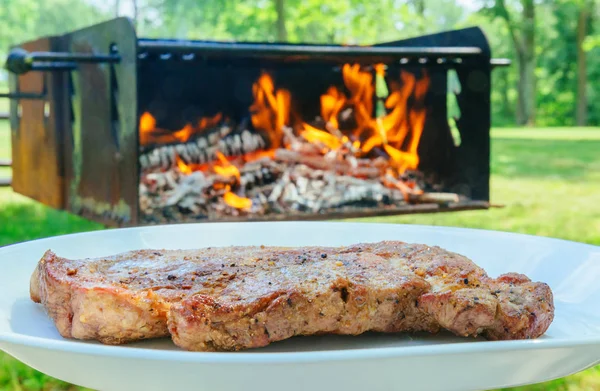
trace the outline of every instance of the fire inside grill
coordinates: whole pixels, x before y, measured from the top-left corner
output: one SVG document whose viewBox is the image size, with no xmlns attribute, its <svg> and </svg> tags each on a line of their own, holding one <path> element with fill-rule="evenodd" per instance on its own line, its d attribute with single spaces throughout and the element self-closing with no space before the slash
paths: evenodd
<svg viewBox="0 0 600 391">
<path fill-rule="evenodd" d="M 158 129 L 152 113 L 143 112 L 139 124 L 141 155 L 140 207 L 143 214 L 149 221 L 187 213 L 200 218 L 219 219 L 225 216 L 313 213 L 329 212 L 336 209 L 369 208 L 393 208 L 403 204 L 436 201 L 448 203 L 460 201 L 457 194 L 427 192 L 429 187 L 418 171 L 419 160 L 418 147 L 427 113 L 423 101 L 430 82 L 426 72 L 419 78 L 403 70 L 389 75 L 384 64 L 365 66 L 347 63 L 341 67 L 343 86 L 330 86 L 320 97 L 320 115 L 307 120 L 291 110 L 294 97 L 286 88 L 277 88 L 269 72 L 263 72 L 252 86 L 253 101 L 248 110 L 250 120 L 244 130 L 220 112 L 210 117 L 202 117 L 178 130 Z"/>
<path fill-rule="evenodd" d="M 207 41 L 139 38 L 130 19 L 119 18 L 58 36 L 43 37 L 11 49 L 6 64 L 10 77 L 13 190 L 46 204 L 113 226 L 202 221 L 314 219 L 482 209 L 489 207 L 490 141 L 490 88 L 492 67 L 508 63 L 492 59 L 489 45 L 481 29 L 474 27 L 367 46 L 354 46 Z"/>
</svg>

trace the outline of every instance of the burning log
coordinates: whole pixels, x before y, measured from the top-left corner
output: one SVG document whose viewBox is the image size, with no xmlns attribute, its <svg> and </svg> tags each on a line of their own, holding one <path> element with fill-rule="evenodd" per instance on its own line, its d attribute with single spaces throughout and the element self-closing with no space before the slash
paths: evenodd
<svg viewBox="0 0 600 391">
<path fill-rule="evenodd" d="M 343 140 L 344 136 L 342 132 L 330 122 L 327 122 L 325 125 L 325 129 L 334 136 L 341 140 L 342 138 Z"/>
<path fill-rule="evenodd" d="M 185 143 L 165 145 L 153 148 L 147 152 L 141 153 L 139 159 L 142 170 L 150 170 L 159 168 L 166 169 L 176 163 L 176 156 L 180 157 L 185 163 L 202 164 L 215 160 L 218 151 L 225 156 L 238 156 L 260 150 L 266 146 L 265 141 L 261 135 L 245 130 L 240 133 L 230 134 L 231 128 L 227 126 L 223 126 L 218 130 L 203 136 L 199 136 L 193 140 Z"/>
<path fill-rule="evenodd" d="M 264 148 L 266 146 L 265 141 L 259 134 L 255 134 L 248 130 L 244 130 L 241 134 L 233 134 L 223 139 L 218 142 L 218 151 L 227 156 L 238 156 L 257 151 Z"/>
<path fill-rule="evenodd" d="M 278 149 L 275 154 L 275 159 L 278 161 L 294 164 L 303 164 L 313 168 L 324 170 L 331 170 L 340 174 L 366 178 L 378 178 L 381 174 L 380 170 L 376 167 L 360 166 L 354 167 L 346 161 L 329 160 L 321 155 L 308 155 L 285 149 Z"/>
</svg>

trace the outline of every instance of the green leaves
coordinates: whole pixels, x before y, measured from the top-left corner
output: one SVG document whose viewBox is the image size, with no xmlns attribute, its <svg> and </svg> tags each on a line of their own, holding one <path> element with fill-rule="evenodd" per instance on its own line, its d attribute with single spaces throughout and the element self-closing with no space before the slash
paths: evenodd
<svg viewBox="0 0 600 391">
<path fill-rule="evenodd" d="M 0 30 L 0 55 L 3 60 L 11 45 L 14 45 L 43 36 L 63 33 L 108 19 L 108 14 L 97 7 L 80 0 L 46 0 L 42 1 L 32 0 L 0 0 L 0 19 L 2 23 Z"/>
<path fill-rule="evenodd" d="M 333 1 L 313 0 L 110 0 L 106 3 L 96 0 L 0 0 L 0 56 L 4 57 L 10 45 L 45 35 L 58 34 L 111 18 L 115 15 L 115 7 L 118 2 L 121 9 L 133 9 L 134 1 L 137 9 L 138 36 L 214 40 L 277 41 L 282 31 L 278 20 L 277 3 L 282 6 L 287 37 L 290 42 L 364 44 L 397 40 L 418 35 L 474 25 L 481 26 L 485 31 L 495 57 L 508 57 L 514 61 L 510 68 L 498 68 L 493 71 L 492 118 L 495 125 L 514 123 L 517 103 L 517 84 L 520 79 L 515 47 L 509 26 L 504 20 L 507 14 L 514 29 L 520 33 L 529 28 L 535 28 L 535 74 L 538 79 L 535 98 L 540 124 L 554 124 L 567 125 L 572 122 L 576 98 L 576 37 L 577 17 L 581 7 L 592 7 L 591 22 L 583 47 L 588 53 L 589 119 L 591 125 L 600 123 L 600 88 L 596 88 L 600 75 L 600 35 L 592 29 L 600 7 L 594 8 L 596 0 L 535 0 L 536 24 L 529 26 L 524 25 L 521 16 L 523 5 L 534 0 L 381 0 L 368 2 L 363 0 Z"/>
</svg>

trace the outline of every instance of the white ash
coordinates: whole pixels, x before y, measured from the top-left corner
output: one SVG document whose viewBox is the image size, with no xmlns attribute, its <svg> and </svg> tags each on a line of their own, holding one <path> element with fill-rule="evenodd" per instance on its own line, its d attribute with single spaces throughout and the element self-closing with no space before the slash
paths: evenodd
<svg viewBox="0 0 600 391">
<path fill-rule="evenodd" d="M 405 182 L 410 179 L 390 177 L 388 173 L 389 162 L 384 156 L 373 159 L 359 158 L 351 143 L 347 142 L 339 149 L 323 152 L 323 147 L 309 142 L 298 136 L 289 128 L 283 128 L 284 142 L 288 149 L 277 149 L 267 156 L 250 162 L 244 162 L 241 156 L 264 149 L 266 144 L 262 136 L 246 131 L 230 134 L 226 138 L 200 137 L 191 145 L 161 146 L 140 157 L 142 172 L 139 190 L 142 218 L 149 222 L 164 222 L 197 219 L 217 220 L 232 217 L 240 218 L 281 214 L 296 216 L 305 213 L 315 214 L 339 211 L 363 211 L 374 208 L 392 208 L 410 203 L 426 202 L 441 203 L 453 202 L 456 198 L 449 194 L 422 194 L 418 185 L 413 190 Z M 218 164 L 217 151 L 232 158 L 231 163 L 239 168 L 240 178 L 217 175 L 209 169 L 205 172 L 196 171 L 189 175 L 182 174 L 177 167 L 176 155 L 185 162 Z M 225 203 L 223 195 L 229 191 L 252 200 L 252 206 L 246 210 L 238 209 Z M 336 134 L 336 129 L 329 129 L 331 133 Z"/>
<path fill-rule="evenodd" d="M 239 183 L 234 179 L 196 171 L 189 175 L 184 175 L 174 168 L 164 172 L 152 172 L 142 175 L 142 181 L 140 185 L 140 206 L 144 215 L 155 215 L 161 211 L 168 211 L 168 215 L 194 215 L 209 218 L 261 215 L 268 213 L 296 213 L 303 212 L 318 213 L 354 205 L 358 207 L 400 205 L 405 203 L 404 196 L 399 190 L 387 188 L 377 180 L 358 178 L 330 171 L 312 168 L 303 164 L 283 164 L 275 162 L 268 157 L 245 164 L 240 170 L 241 174 Z M 240 196 L 249 198 L 253 201 L 250 210 L 238 210 L 225 204 L 222 197 L 226 190 L 222 185 L 219 191 L 214 189 L 215 184 L 227 184 Z M 272 182 L 264 183 L 264 176 L 269 176 Z"/>
</svg>

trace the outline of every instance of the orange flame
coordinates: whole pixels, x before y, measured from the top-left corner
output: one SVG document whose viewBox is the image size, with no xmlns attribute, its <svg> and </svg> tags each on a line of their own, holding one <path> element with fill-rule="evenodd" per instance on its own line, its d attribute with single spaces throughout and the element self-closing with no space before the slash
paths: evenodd
<svg viewBox="0 0 600 391">
<path fill-rule="evenodd" d="M 380 63 L 374 65 L 374 68 L 377 74 L 381 76 L 385 76 L 385 65 Z"/>
<path fill-rule="evenodd" d="M 222 119 L 222 114 L 218 113 L 212 117 L 203 117 L 198 122 L 198 126 L 195 128 L 189 123 L 185 125 L 182 129 L 176 131 L 172 131 L 156 128 L 156 120 L 149 112 L 144 112 L 140 117 L 139 129 L 140 141 L 140 145 L 178 143 L 185 143 L 193 136 L 200 133 L 206 129 L 217 125 Z"/>
<path fill-rule="evenodd" d="M 355 118 L 358 126 L 355 131 L 355 135 L 359 135 L 365 132 L 366 129 L 373 128 L 372 123 L 374 86 L 373 85 L 373 77 L 371 73 L 361 69 L 359 64 L 349 65 L 351 64 L 345 64 L 342 69 L 344 83 L 350 92 L 350 96 L 349 103 L 353 104 Z"/>
<path fill-rule="evenodd" d="M 312 143 L 321 143 L 330 149 L 335 149 L 339 148 L 343 144 L 343 140 L 327 132 L 318 129 L 311 126 L 307 124 L 303 124 L 304 129 L 299 134 L 308 141 Z"/>
<path fill-rule="evenodd" d="M 195 171 L 205 171 L 207 170 L 209 166 L 208 164 L 204 164 L 186 163 L 177 155 L 176 156 L 176 165 L 181 173 L 184 174 L 190 174 Z"/>
<path fill-rule="evenodd" d="M 383 183 L 400 189 L 406 194 L 407 190 L 405 182 L 398 184 L 392 181 L 406 170 L 416 169 L 419 164 L 418 148 L 425 124 L 426 112 L 424 100 L 431 81 L 427 74 L 417 79 L 414 74 L 402 70 L 395 81 L 386 74 L 386 66 L 377 63 L 372 69 L 356 64 L 346 64 L 341 68 L 345 90 L 332 85 L 320 98 L 320 114 L 326 126 L 323 130 L 294 118 L 295 122 L 291 124 L 291 95 L 288 90 L 276 88 L 273 78 L 267 73 L 263 73 L 252 86 L 254 100 L 250 108 L 251 121 L 254 129 L 264 132 L 270 140 L 270 148 L 228 158 L 217 151 L 215 161 L 205 164 L 187 164 L 177 157 L 176 165 L 184 175 L 197 170 L 212 170 L 223 177 L 240 180 L 240 167 L 243 163 L 267 157 L 273 158 L 277 148 L 284 147 L 284 134 L 288 134 L 286 127 L 294 125 L 297 135 L 319 147 L 322 152 L 344 148 L 343 154 L 350 153 L 357 157 L 370 155 L 374 149 L 387 155 L 386 179 Z M 218 124 L 223 119 L 221 114 L 200 119 L 195 126 L 188 124 L 180 130 L 173 132 L 157 129 L 155 118 L 149 113 L 143 113 L 140 118 L 140 141 L 142 145 L 159 142 L 185 142 L 198 132 Z M 250 208 L 252 200 L 237 195 L 224 185 L 219 188 L 225 190 L 226 203 L 238 209 Z M 384 102 L 377 105 L 377 118 L 375 118 L 375 84 L 383 82 L 388 84 L 389 93 Z M 340 121 L 343 117 L 345 128 L 340 131 Z M 346 121 L 345 115 L 352 115 L 353 121 Z M 348 129 L 348 124 L 354 124 L 354 129 Z M 381 95 L 376 99 L 385 99 Z"/>
<path fill-rule="evenodd" d="M 140 119 L 140 123 L 139 127 L 141 133 L 147 133 L 153 131 L 156 127 L 156 121 L 154 117 L 149 113 L 145 112 L 141 115 Z"/>
<path fill-rule="evenodd" d="M 201 118 L 198 122 L 198 129 L 203 130 L 212 127 L 216 126 L 222 119 L 222 113 L 219 112 L 212 117 L 205 117 Z"/>
<path fill-rule="evenodd" d="M 406 152 L 399 150 L 395 148 L 390 145 L 383 145 L 386 152 L 390 157 L 393 168 L 394 167 L 401 173 L 408 169 L 414 169 L 418 166 L 419 158 L 416 153 Z"/>
<path fill-rule="evenodd" d="M 283 138 L 283 126 L 289 123 L 289 119 L 291 98 L 289 91 L 282 89 L 276 91 L 271 76 L 267 73 L 263 73 L 253 87 L 254 102 L 250 107 L 251 117 L 251 121 L 255 129 L 259 129 L 265 131 L 269 137 L 273 148 L 279 148 Z"/>
<path fill-rule="evenodd" d="M 382 147 L 390 158 L 391 165 L 400 173 L 408 169 L 417 169 L 419 161 L 417 151 L 425 120 L 425 112 L 424 108 L 414 109 L 407 112 L 407 102 L 413 95 L 417 107 L 421 106 L 429 85 L 429 79 L 427 75 L 417 81 L 413 74 L 406 72 L 401 72 L 400 76 L 402 83 L 391 83 L 391 92 L 385 102 L 385 106 L 389 113 L 381 118 L 373 118 L 372 116 L 358 115 L 356 117 L 364 141 L 360 144 L 360 150 L 366 154 L 376 147 Z M 354 96 L 351 100 L 355 102 L 355 107 L 362 107 L 363 113 L 369 105 Z M 383 67 L 375 66 L 376 72 L 382 75 L 385 71 Z M 404 146 L 407 150 L 402 150 Z M 373 96 L 368 94 L 364 96 Z"/>
<path fill-rule="evenodd" d="M 250 209 L 252 206 L 252 200 L 248 198 L 241 197 L 230 191 L 227 191 L 223 197 L 224 202 L 228 205 L 233 207 L 237 209 L 246 210 Z"/>
<path fill-rule="evenodd" d="M 423 107 L 410 112 L 409 118 L 411 123 L 412 136 L 408 148 L 408 152 L 416 157 L 416 161 L 414 165 L 409 165 L 408 169 L 416 169 L 419 161 L 418 152 L 418 147 L 423 130 L 426 116 L 426 111 Z M 424 98 L 425 94 L 429 87 L 430 80 L 427 75 L 422 79 L 416 82 L 415 95 L 417 100 L 422 101 Z"/>
<path fill-rule="evenodd" d="M 373 135 L 371 136 L 365 140 L 360 147 L 361 151 L 365 154 L 369 153 L 371 150 L 377 146 L 382 145 L 383 141 L 379 135 Z"/>
<path fill-rule="evenodd" d="M 351 64 L 345 64 L 342 69 L 342 73 L 344 82 L 351 94 L 351 102 L 359 106 L 361 114 L 367 117 L 371 116 L 373 109 L 372 100 L 374 92 L 373 81 L 373 77 L 371 73 L 360 69 L 360 64 L 349 65 Z"/>
<path fill-rule="evenodd" d="M 346 98 L 343 93 L 339 91 L 336 87 L 332 86 L 328 90 L 325 94 L 321 96 L 321 113 L 323 120 L 330 123 L 334 128 L 339 129 L 338 116 L 339 113 L 345 104 L 346 102 Z"/>
</svg>

